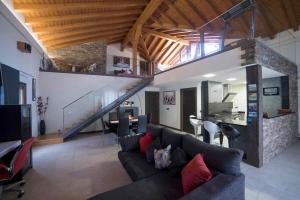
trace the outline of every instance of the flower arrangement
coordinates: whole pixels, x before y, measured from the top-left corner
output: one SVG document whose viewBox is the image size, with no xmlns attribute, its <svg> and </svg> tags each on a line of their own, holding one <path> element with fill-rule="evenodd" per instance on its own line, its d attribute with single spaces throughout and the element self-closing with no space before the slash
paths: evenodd
<svg viewBox="0 0 300 200">
<path fill-rule="evenodd" d="M 41 96 L 40 95 L 37 99 L 37 109 L 38 115 L 39 115 L 41 120 L 44 120 L 45 114 L 47 110 L 48 106 L 49 97 L 47 97 L 45 103 L 43 100 Z"/>
</svg>

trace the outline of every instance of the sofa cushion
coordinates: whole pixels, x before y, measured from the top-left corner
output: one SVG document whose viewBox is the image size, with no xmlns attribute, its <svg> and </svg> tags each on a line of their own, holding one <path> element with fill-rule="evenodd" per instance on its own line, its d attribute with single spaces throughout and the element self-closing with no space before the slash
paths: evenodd
<svg viewBox="0 0 300 200">
<path fill-rule="evenodd" d="M 89 198 L 89 200 L 147 200 L 174 200 L 178 199 L 183 196 L 181 182 L 180 178 L 171 177 L 164 173 L 161 173 L 150 177 L 130 184 L 110 191 L 99 194 L 93 197 Z"/>
<path fill-rule="evenodd" d="M 163 128 L 162 137 L 162 144 L 163 148 L 167 147 L 170 143 L 171 145 L 171 149 L 173 150 L 177 148 L 177 147 L 181 147 L 182 145 L 182 138 L 183 134 L 181 134 L 177 133 L 172 130 L 165 128 Z"/>
<path fill-rule="evenodd" d="M 180 173 L 183 167 L 187 164 L 188 160 L 185 152 L 179 147 L 177 147 L 171 154 L 171 164 L 169 166 L 169 175 L 174 176 L 180 175 Z"/>
<path fill-rule="evenodd" d="M 146 151 L 146 157 L 147 161 L 153 163 L 154 161 L 154 151 L 155 149 L 159 149 L 163 148 L 161 146 L 160 138 L 158 136 L 151 144 Z"/>
<path fill-rule="evenodd" d="M 151 176 L 160 172 L 160 170 L 154 168 L 154 167 L 153 163 L 148 163 L 144 155 L 139 152 L 140 151 L 132 152 L 124 152 L 120 151 L 118 154 L 118 156 L 121 162 L 129 175 L 133 181 L 135 181 Z"/>
<path fill-rule="evenodd" d="M 148 124 L 147 127 L 147 131 L 151 132 L 154 140 L 156 138 L 158 137 L 161 138 L 162 132 L 162 128 L 163 127 L 152 124 Z"/>
<path fill-rule="evenodd" d="M 148 131 L 145 135 L 139 138 L 140 152 L 144 154 L 146 153 L 146 151 L 151 144 L 152 142 L 152 134 L 149 132 Z"/>
<path fill-rule="evenodd" d="M 121 144 L 122 151 L 136 151 L 139 147 L 139 141 L 140 137 L 141 137 L 145 134 L 137 134 L 139 135 L 135 135 L 126 137 L 119 138 L 120 146 Z"/>
<path fill-rule="evenodd" d="M 212 174 L 205 164 L 203 157 L 201 154 L 197 154 L 183 169 L 181 173 L 182 175 L 182 180 L 183 190 L 185 194 L 186 194 L 194 189 L 200 185 L 208 181 L 212 178 Z"/>
<path fill-rule="evenodd" d="M 242 159 L 243 155 L 242 151 L 237 149 L 220 147 L 215 145 L 211 145 L 203 142 L 189 135 L 184 135 L 183 138 L 183 142 L 182 147 L 183 149 L 187 154 L 190 158 L 193 158 L 196 154 L 201 153 L 203 154 L 205 163 L 209 166 L 208 167 L 219 171 L 226 174 L 237 175 L 241 173 L 240 167 L 240 163 Z"/>
<path fill-rule="evenodd" d="M 168 167 L 170 165 L 171 161 L 171 145 L 168 145 L 166 148 L 158 150 L 156 149 L 155 148 L 154 152 L 155 168 L 158 169 L 164 169 Z"/>
</svg>

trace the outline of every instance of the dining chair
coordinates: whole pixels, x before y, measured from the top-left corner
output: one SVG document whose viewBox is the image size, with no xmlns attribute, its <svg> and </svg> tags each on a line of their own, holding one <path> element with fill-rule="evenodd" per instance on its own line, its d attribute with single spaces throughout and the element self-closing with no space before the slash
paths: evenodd
<svg viewBox="0 0 300 200">
<path fill-rule="evenodd" d="M 136 133 L 145 133 L 147 130 L 147 126 L 148 122 L 147 117 L 146 115 L 139 115 L 138 118 L 138 125 Z"/>
<path fill-rule="evenodd" d="M 119 122 L 117 130 L 117 134 L 118 138 L 123 137 L 130 135 L 129 122 L 129 118 L 127 117 L 121 117 L 123 118 L 119 118 Z"/>
</svg>

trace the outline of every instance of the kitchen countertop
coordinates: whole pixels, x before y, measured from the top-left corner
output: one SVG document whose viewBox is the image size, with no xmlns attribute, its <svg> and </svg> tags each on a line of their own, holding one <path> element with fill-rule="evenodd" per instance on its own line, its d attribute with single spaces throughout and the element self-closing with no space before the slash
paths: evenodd
<svg viewBox="0 0 300 200">
<path fill-rule="evenodd" d="M 246 118 L 244 113 L 221 113 L 219 114 L 214 114 L 206 116 L 205 116 L 201 119 L 199 119 L 203 121 L 206 120 L 211 121 L 217 123 L 223 123 L 242 126 L 247 126 L 247 123 Z"/>
</svg>

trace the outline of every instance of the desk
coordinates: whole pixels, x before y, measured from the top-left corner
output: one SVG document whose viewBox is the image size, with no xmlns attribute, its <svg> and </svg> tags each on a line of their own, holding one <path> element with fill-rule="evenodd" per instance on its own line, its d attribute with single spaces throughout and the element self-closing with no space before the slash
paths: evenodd
<svg viewBox="0 0 300 200">
<path fill-rule="evenodd" d="M 119 122 L 119 120 L 113 120 L 109 121 L 110 124 L 115 125 L 116 123 L 116 126 Z M 130 123 L 138 122 L 138 119 L 136 118 L 132 119 L 130 119 L 129 122 Z"/>
<path fill-rule="evenodd" d="M 15 140 L 17 141 L 1 142 L 0 143 L 0 158 L 2 157 L 11 151 L 12 151 L 17 148 L 17 147 L 21 145 L 21 140 Z"/>
</svg>

